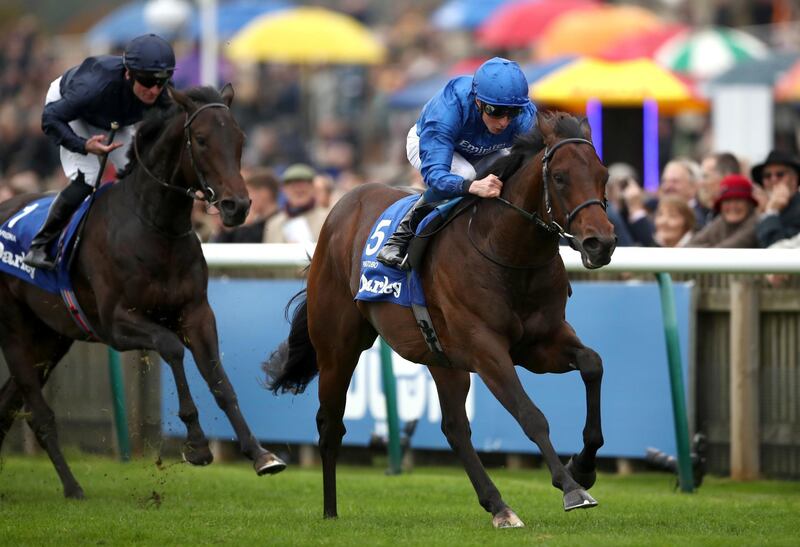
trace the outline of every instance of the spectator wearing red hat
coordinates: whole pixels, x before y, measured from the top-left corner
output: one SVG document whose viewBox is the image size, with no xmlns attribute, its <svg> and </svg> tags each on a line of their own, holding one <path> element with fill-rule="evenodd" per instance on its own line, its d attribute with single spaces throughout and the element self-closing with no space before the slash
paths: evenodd
<svg viewBox="0 0 800 547">
<path fill-rule="evenodd" d="M 800 178 L 800 160 L 792 154 L 778 150 L 772 150 L 764 162 L 753 167 L 752 172 L 753 180 L 765 188 L 767 195 L 767 203 L 756 229 L 756 236 L 761 247 L 767 247 L 780 240 L 792 237 L 800 231 L 800 195 L 798 191 L 798 182 Z"/>
<path fill-rule="evenodd" d="M 757 202 L 753 195 L 753 185 L 749 179 L 740 174 L 732 174 L 723 178 L 720 183 L 718 196 L 714 202 L 714 209 L 717 215 L 709 224 L 696 234 L 688 243 L 688 247 L 749 248 L 757 248 L 756 228 L 758 221 Z"/>
</svg>

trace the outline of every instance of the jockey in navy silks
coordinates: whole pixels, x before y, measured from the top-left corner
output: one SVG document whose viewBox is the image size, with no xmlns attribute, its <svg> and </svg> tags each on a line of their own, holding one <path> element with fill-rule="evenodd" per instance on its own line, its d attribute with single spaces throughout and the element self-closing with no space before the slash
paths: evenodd
<svg viewBox="0 0 800 547">
<path fill-rule="evenodd" d="M 418 120 L 407 135 L 407 157 L 413 166 L 420 170 L 427 189 L 404 217 L 395 232 L 386 242 L 377 256 L 377 260 L 389 266 L 406 268 L 406 252 L 418 224 L 437 204 L 446 199 L 472 194 L 485 198 L 499 197 L 503 182 L 492 174 L 476 181 L 476 166 L 480 161 L 482 167 L 508 151 L 517 135 L 529 132 L 535 122 L 536 108 L 529 99 L 528 82 L 517 63 L 506 59 L 495 57 L 482 64 L 472 77 L 466 76 L 454 78 L 436 95 L 426 103 Z"/>
<path fill-rule="evenodd" d="M 147 109 L 151 107 L 166 108 L 170 103 L 165 88 L 175 69 L 175 55 L 170 44 L 155 34 L 147 34 L 133 39 L 125 49 L 123 56 L 99 56 L 87 58 L 79 65 L 68 70 L 51 84 L 47 93 L 42 118 L 42 129 L 60 148 L 60 156 L 63 169 L 70 183 L 55 197 L 44 224 L 32 241 L 24 262 L 33 267 L 52 270 L 55 259 L 47 256 L 46 248 L 56 238 L 85 198 L 91 193 L 100 173 L 100 162 L 97 157 L 107 154 L 119 172 L 127 163 L 127 154 L 135 131 L 134 124 L 142 120 Z M 108 131 L 113 121 L 120 125 L 115 142 L 106 145 L 104 133 Z"/>
</svg>

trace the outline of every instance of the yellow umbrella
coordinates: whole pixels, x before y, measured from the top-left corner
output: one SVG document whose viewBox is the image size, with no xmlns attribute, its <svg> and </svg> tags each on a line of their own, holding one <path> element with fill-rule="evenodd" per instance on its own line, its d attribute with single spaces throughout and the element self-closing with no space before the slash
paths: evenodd
<svg viewBox="0 0 800 547">
<path fill-rule="evenodd" d="M 637 106 L 648 100 L 656 100 L 660 112 L 669 113 L 685 110 L 707 110 L 707 103 L 696 94 L 690 85 L 649 59 L 641 59 L 619 62 L 609 62 L 596 59 L 582 59 L 557 70 L 531 85 L 530 90 L 531 96 L 535 101 L 573 110 L 584 110 L 588 100 L 597 100 L 606 106 Z"/>
<path fill-rule="evenodd" d="M 376 64 L 382 62 L 386 54 L 384 46 L 373 37 L 369 30 L 352 17 L 333 11 L 316 7 L 300 7 L 258 17 L 233 37 L 227 50 L 228 56 L 235 60 L 305 64 Z"/>
</svg>

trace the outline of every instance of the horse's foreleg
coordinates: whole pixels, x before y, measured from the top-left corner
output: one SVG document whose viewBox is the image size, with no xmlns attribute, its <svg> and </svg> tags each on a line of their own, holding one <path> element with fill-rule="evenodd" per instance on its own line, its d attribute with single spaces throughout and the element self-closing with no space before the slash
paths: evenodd
<svg viewBox="0 0 800 547">
<path fill-rule="evenodd" d="M 584 447 L 580 453 L 572 457 L 567 465 L 567 469 L 575 480 L 587 489 L 592 487 L 596 478 L 596 456 L 597 452 L 604 442 L 601 424 L 601 386 L 603 371 L 602 360 L 597 353 L 589 348 L 584 347 L 576 353 L 576 364 L 586 388 L 587 414 L 583 435 Z"/>
<path fill-rule="evenodd" d="M 470 387 L 470 377 L 468 372 L 437 367 L 429 368 L 436 385 L 442 412 L 442 430 L 451 447 L 461 460 L 479 499 L 480 505 L 493 515 L 493 525 L 498 528 L 523 527 L 523 523 L 502 499 L 498 490 L 488 475 L 477 454 L 471 441 L 471 431 L 465 407 L 466 398 Z"/>
<path fill-rule="evenodd" d="M 503 406 L 512 414 L 528 437 L 537 444 L 550 471 L 553 485 L 564 492 L 564 509 L 568 511 L 573 509 L 596 506 L 597 502 L 573 479 L 559 459 L 551 443 L 549 436 L 549 425 L 543 413 L 531 400 L 525 392 L 517 375 L 510 356 L 499 346 L 493 353 L 484 352 L 482 357 L 476 350 L 475 361 L 475 368 L 489 389 Z M 492 346 L 490 341 L 486 346 Z"/>
<path fill-rule="evenodd" d="M 209 448 L 208 441 L 200 425 L 198 411 L 192 398 L 183 363 L 184 355 L 184 348 L 176 334 L 144 317 L 138 316 L 125 309 L 118 308 L 115 312 L 108 342 L 117 350 L 147 349 L 157 351 L 171 369 L 175 382 L 179 400 L 179 416 L 187 428 L 187 440 L 184 446 L 183 456 L 185 460 L 193 465 L 207 465 L 213 461 L 213 456 Z"/>
<path fill-rule="evenodd" d="M 279 458 L 261 446 L 252 433 L 241 412 L 234 389 L 224 370 L 219 356 L 218 341 L 215 317 L 209 305 L 205 303 L 185 312 L 182 326 L 185 342 L 192 352 L 199 371 L 205 380 L 218 405 L 227 416 L 239 441 L 242 453 L 252 460 L 256 472 L 260 475 L 277 473 L 286 468 L 286 464 Z"/>
</svg>

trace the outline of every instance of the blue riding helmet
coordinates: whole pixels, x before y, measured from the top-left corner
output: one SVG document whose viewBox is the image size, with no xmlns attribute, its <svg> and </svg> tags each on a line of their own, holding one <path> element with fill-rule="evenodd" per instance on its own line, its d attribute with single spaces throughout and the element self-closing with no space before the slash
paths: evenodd
<svg viewBox="0 0 800 547">
<path fill-rule="evenodd" d="M 483 63 L 473 75 L 473 91 L 479 100 L 488 104 L 500 106 L 524 106 L 529 103 L 529 91 L 527 79 L 517 63 L 500 57 L 495 57 Z"/>
<path fill-rule="evenodd" d="M 146 34 L 133 39 L 127 46 L 123 54 L 123 62 L 126 68 L 134 72 L 149 73 L 158 78 L 169 78 L 175 67 L 175 56 L 171 45 L 164 39 L 154 34 Z"/>
</svg>

